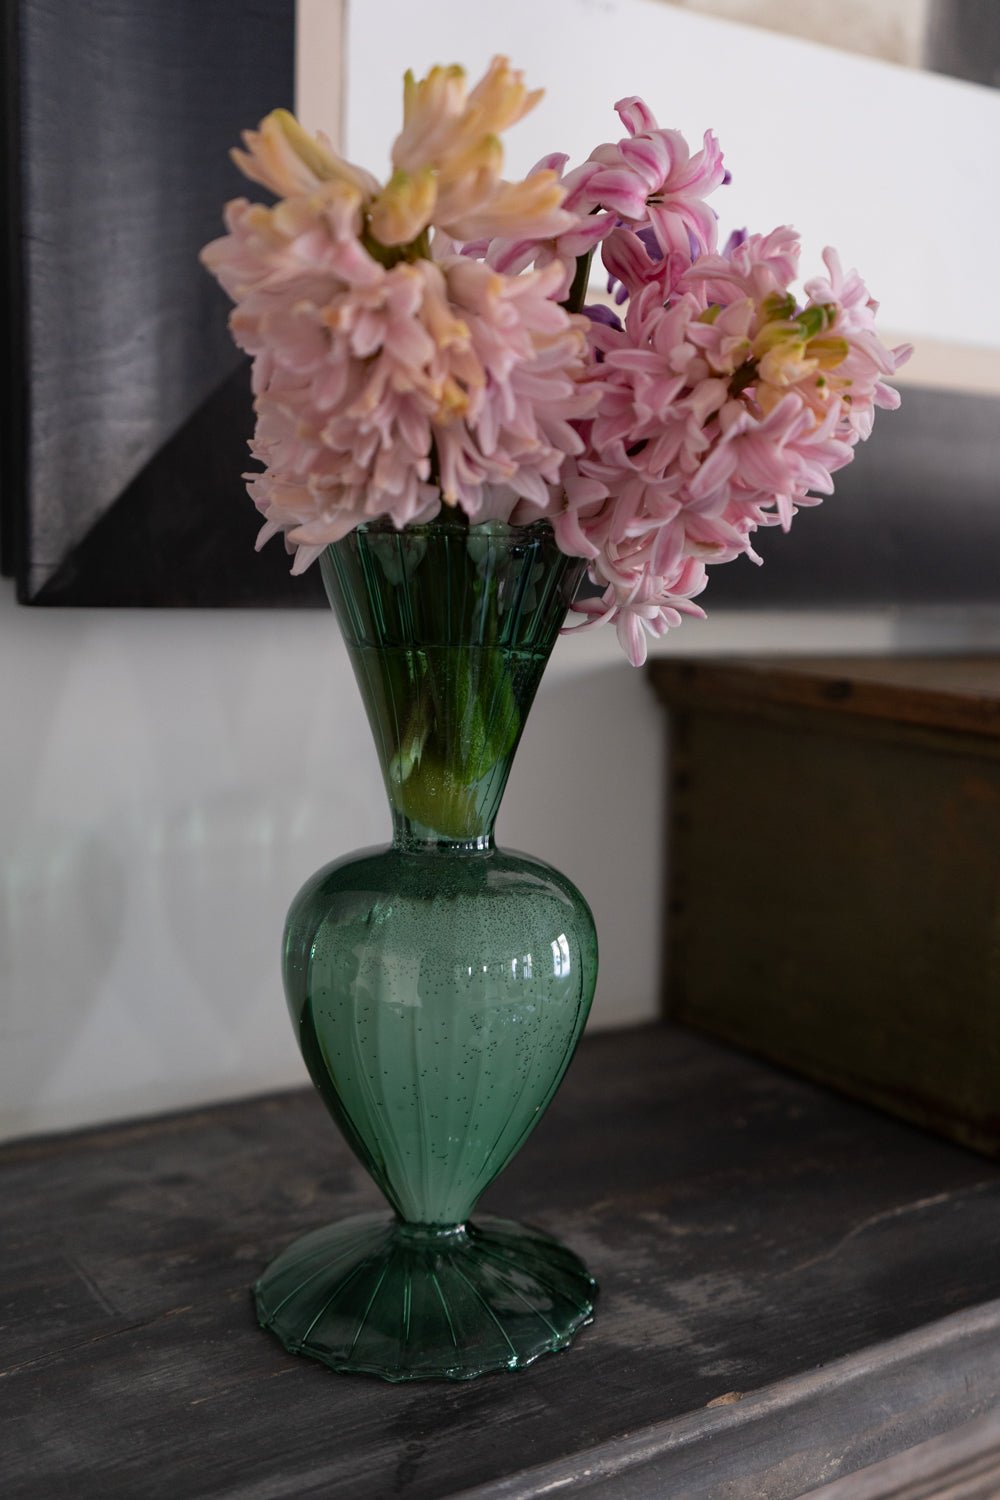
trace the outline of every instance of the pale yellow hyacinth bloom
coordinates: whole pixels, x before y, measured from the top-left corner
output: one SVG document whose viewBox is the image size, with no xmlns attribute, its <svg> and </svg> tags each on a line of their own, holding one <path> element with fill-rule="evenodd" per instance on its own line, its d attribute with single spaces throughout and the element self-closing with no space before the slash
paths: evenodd
<svg viewBox="0 0 1000 1500">
<path fill-rule="evenodd" d="M 503 156 L 502 144 L 496 135 L 489 135 L 461 154 L 452 156 L 436 171 L 437 197 L 434 216 L 442 223 L 451 221 L 460 213 L 488 202 L 502 180 Z"/>
<path fill-rule="evenodd" d="M 464 68 L 435 66 L 419 81 L 409 71 L 404 78 L 404 125 L 392 148 L 394 176 L 371 205 L 371 229 L 376 238 L 387 246 L 406 245 L 432 224 L 460 240 L 499 235 L 552 236 L 571 226 L 574 220 L 560 208 L 565 194 L 553 172 L 541 172 L 520 183 L 508 183 L 502 179 L 503 153 L 499 134 L 522 118 L 542 98 L 543 91 L 528 91 L 521 73 L 511 68 L 507 58 L 495 57 L 481 81 L 469 93 Z M 429 173 L 435 187 L 433 199 L 425 186 Z"/>
<path fill-rule="evenodd" d="M 575 224 L 572 216 L 561 208 L 565 194 L 554 171 L 543 170 L 518 183 L 501 182 L 487 201 L 478 204 L 471 202 L 454 213 L 447 221 L 434 219 L 458 240 L 500 237 L 509 238 L 552 238 Z"/>
<path fill-rule="evenodd" d="M 844 337 L 822 333 L 807 338 L 799 320 L 776 319 L 768 322 L 759 330 L 752 344 L 752 352 L 759 362 L 757 372 L 757 401 L 763 411 L 772 411 L 789 389 L 796 386 L 813 407 L 824 406 L 835 390 L 843 388 L 844 382 L 827 378 L 848 357 L 849 347 Z"/>
<path fill-rule="evenodd" d="M 409 244 L 421 233 L 432 220 L 437 196 L 437 185 L 434 174 L 429 168 L 412 174 L 398 169 L 371 205 L 369 216 L 370 231 L 383 246 L 391 247 Z"/>
<path fill-rule="evenodd" d="M 324 182 L 337 181 L 347 184 L 368 198 L 379 191 L 379 184 L 372 175 L 348 162 L 336 153 L 328 139 L 321 133 L 312 137 L 286 109 L 273 110 L 261 123 L 258 130 L 242 132 L 245 151 L 235 148 L 229 153 L 244 175 L 266 187 L 283 198 L 311 192 Z"/>
<path fill-rule="evenodd" d="M 525 116 L 542 99 L 544 90 L 528 91 L 519 71 L 512 69 L 507 58 L 495 56 L 481 81 L 468 94 L 464 69 L 457 66 L 432 68 L 425 78 L 417 81 L 409 70 L 404 79 L 404 125 L 392 148 L 393 167 L 413 172 L 429 165 L 444 172 L 450 161 L 474 150 L 485 137 L 497 136 Z"/>
<path fill-rule="evenodd" d="M 286 109 L 272 111 L 256 130 L 243 133 L 244 149 L 230 153 L 244 174 L 284 199 L 310 197 L 337 182 L 359 193 L 372 240 L 392 251 L 412 245 L 433 225 L 462 240 L 494 235 L 544 237 L 560 233 L 575 221 L 561 209 L 564 193 L 554 172 L 540 172 L 520 183 L 504 182 L 500 132 L 519 120 L 542 98 L 542 91 L 530 91 L 505 57 L 496 57 L 471 93 L 461 67 L 435 67 L 420 81 L 407 72 L 404 82 L 404 126 L 392 149 L 393 174 L 383 187 L 371 174 L 340 157 L 324 134 L 310 135 Z"/>
</svg>

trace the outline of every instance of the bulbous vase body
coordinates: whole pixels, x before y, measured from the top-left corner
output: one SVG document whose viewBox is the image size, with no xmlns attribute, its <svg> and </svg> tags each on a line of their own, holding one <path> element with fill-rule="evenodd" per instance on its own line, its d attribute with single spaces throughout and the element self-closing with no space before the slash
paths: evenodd
<svg viewBox="0 0 1000 1500">
<path fill-rule="evenodd" d="M 394 1211 L 342 1221 L 305 1237 L 279 1257 L 255 1288 L 260 1320 L 292 1348 L 338 1369 L 371 1372 L 392 1380 L 435 1377 L 459 1379 L 528 1363 L 543 1352 L 563 1348 L 592 1313 L 595 1285 L 577 1257 L 542 1232 L 488 1216 L 469 1220 L 480 1195 L 522 1145 L 557 1089 L 586 1021 L 596 978 L 596 937 L 589 907 L 569 880 L 542 861 L 496 848 L 492 829 L 523 723 L 583 566 L 557 552 L 548 527 L 466 526 L 446 522 L 408 529 L 362 528 L 328 550 L 322 561 L 328 592 L 344 633 L 372 727 L 393 815 L 393 844 L 339 859 L 311 877 L 293 902 L 286 925 L 284 975 L 289 1006 L 309 1073 L 333 1117 Z"/>
</svg>

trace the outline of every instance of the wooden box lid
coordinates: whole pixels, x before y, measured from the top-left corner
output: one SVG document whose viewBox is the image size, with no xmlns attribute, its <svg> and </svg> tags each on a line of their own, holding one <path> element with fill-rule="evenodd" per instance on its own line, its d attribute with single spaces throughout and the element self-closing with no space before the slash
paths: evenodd
<svg viewBox="0 0 1000 1500">
<path fill-rule="evenodd" d="M 920 657 L 866 656 L 674 659 L 654 658 L 647 670 L 658 697 L 671 708 L 702 707 L 751 714 L 763 708 L 819 710 L 829 714 L 964 733 L 1000 740 L 1000 656 Z"/>
</svg>

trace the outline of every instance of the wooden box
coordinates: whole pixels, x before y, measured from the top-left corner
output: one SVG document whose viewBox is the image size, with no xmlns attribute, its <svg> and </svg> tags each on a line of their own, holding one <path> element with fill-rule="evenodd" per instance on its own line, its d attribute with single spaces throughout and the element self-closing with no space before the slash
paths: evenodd
<svg viewBox="0 0 1000 1500">
<path fill-rule="evenodd" d="M 669 1015 L 989 1154 L 1000 1158 L 1000 659 L 862 659 L 656 662 L 649 669 L 655 690 L 670 712 L 671 776 L 665 999 Z"/>
</svg>

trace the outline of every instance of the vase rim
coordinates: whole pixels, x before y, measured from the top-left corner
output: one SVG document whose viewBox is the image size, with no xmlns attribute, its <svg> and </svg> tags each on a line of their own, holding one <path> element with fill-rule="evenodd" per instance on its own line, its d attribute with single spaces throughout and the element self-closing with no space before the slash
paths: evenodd
<svg viewBox="0 0 1000 1500">
<path fill-rule="evenodd" d="M 344 539 L 355 533 L 362 535 L 411 535 L 419 537 L 433 536 L 444 533 L 481 537 L 496 536 L 500 538 L 533 538 L 554 535 L 550 520 L 542 518 L 526 523 L 513 523 L 490 519 L 479 523 L 460 521 L 448 515 L 440 515 L 430 520 L 397 527 L 390 519 L 380 518 L 359 524 Z"/>
</svg>

